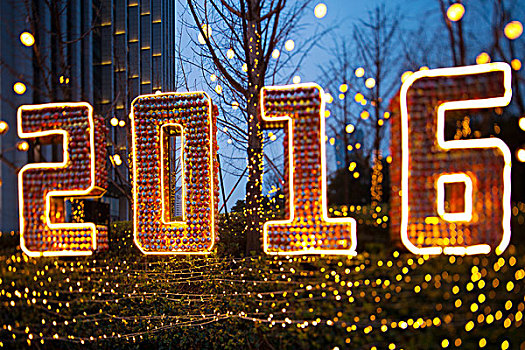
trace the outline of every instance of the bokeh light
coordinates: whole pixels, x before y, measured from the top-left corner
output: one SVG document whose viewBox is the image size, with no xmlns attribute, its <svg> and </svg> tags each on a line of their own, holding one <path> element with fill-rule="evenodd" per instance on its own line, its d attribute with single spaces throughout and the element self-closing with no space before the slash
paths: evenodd
<svg viewBox="0 0 525 350">
<path fill-rule="evenodd" d="M 325 16 L 327 12 L 327 7 L 324 3 L 320 3 L 315 6 L 314 11 L 315 17 L 320 19 L 324 17 L 326 17 Z"/>
<path fill-rule="evenodd" d="M 463 5 L 459 3 L 455 3 L 450 6 L 449 7 L 447 11 L 447 18 L 451 21 L 455 22 L 460 20 L 464 17 L 465 9 Z"/>
<path fill-rule="evenodd" d="M 523 26 L 521 22 L 517 21 L 512 21 L 505 25 L 504 29 L 504 33 L 507 38 L 511 40 L 514 40 L 518 38 L 522 35 L 523 31 Z"/>
<path fill-rule="evenodd" d="M 20 36 L 20 40 L 22 43 L 24 45 L 28 47 L 32 46 L 35 42 L 35 38 L 34 37 L 31 33 L 27 32 L 23 32 Z"/>
<path fill-rule="evenodd" d="M 20 82 L 16 82 L 13 86 L 13 89 L 16 94 L 21 95 L 25 93 L 26 91 L 26 85 L 24 83 Z"/>
</svg>

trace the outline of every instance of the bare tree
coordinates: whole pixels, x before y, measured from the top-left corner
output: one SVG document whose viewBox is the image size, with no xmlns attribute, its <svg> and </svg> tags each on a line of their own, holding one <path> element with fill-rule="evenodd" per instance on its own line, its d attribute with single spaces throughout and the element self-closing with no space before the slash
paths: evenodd
<svg viewBox="0 0 525 350">
<path fill-rule="evenodd" d="M 359 164 L 368 164 L 372 159 L 372 167 L 378 171 L 372 174 L 372 189 L 372 201 L 378 202 L 382 200 L 381 175 L 381 146 L 384 136 L 387 120 L 389 116 L 386 102 L 394 92 L 398 82 L 399 70 L 397 45 L 400 17 L 398 11 L 387 11 L 383 4 L 370 11 L 367 19 L 354 26 L 353 37 L 355 45 L 352 49 L 348 48 L 344 38 L 334 44 L 336 56 L 324 70 L 325 84 L 333 95 L 332 113 L 327 122 L 328 128 L 334 136 L 343 142 L 335 147 L 343 147 L 344 157 L 344 168 L 348 167 L 354 158 Z M 355 176 L 365 175 L 369 172 L 362 168 L 359 174 L 354 172 Z M 350 166 L 351 172 L 355 170 Z"/>
<path fill-rule="evenodd" d="M 198 28 L 203 49 L 194 53 L 201 61 L 196 63 L 191 59 L 184 59 L 185 64 L 193 64 L 201 67 L 205 80 L 212 74 L 217 83 L 215 90 L 221 97 L 220 107 L 228 106 L 233 107 L 235 111 L 223 109 L 219 123 L 221 127 L 226 128 L 236 147 L 247 153 L 248 171 L 248 181 L 246 187 L 247 242 L 246 253 L 260 250 L 260 230 L 262 223 L 262 178 L 263 170 L 262 137 L 262 124 L 260 116 L 260 89 L 267 84 L 273 84 L 277 81 L 290 81 L 290 73 L 282 75 L 283 69 L 293 74 L 309 48 L 316 44 L 314 40 L 303 45 L 298 40 L 292 53 L 286 52 L 292 50 L 290 42 L 287 51 L 283 50 L 284 42 L 301 29 L 300 19 L 311 1 L 292 2 L 285 0 L 245 0 L 237 2 L 224 0 L 206 0 L 198 4 L 195 0 L 186 0 L 193 20 L 193 28 Z"/>
</svg>

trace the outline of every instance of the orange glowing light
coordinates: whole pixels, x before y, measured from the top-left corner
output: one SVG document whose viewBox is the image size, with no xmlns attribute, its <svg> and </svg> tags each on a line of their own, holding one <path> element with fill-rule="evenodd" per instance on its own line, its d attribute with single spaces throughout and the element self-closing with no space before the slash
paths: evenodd
<svg viewBox="0 0 525 350">
<path fill-rule="evenodd" d="M 261 91 L 261 115 L 267 129 L 283 128 L 285 132 L 285 159 L 288 201 L 285 207 L 290 217 L 286 220 L 267 221 L 263 226 L 263 245 L 265 253 L 272 255 L 335 254 L 346 255 L 355 255 L 356 241 L 356 221 L 351 218 L 328 218 L 326 186 L 325 120 L 324 116 L 325 102 L 323 89 L 316 84 L 305 84 L 271 87 L 264 87 Z M 308 134 L 308 138 L 295 136 Z M 303 103 L 295 104 L 300 99 Z"/>
<path fill-rule="evenodd" d="M 465 10 L 464 6 L 460 3 L 455 3 L 450 6 L 449 7 L 447 11 L 447 18 L 451 21 L 456 22 L 462 19 L 464 15 L 465 11 Z"/>
<path fill-rule="evenodd" d="M 504 29 L 504 33 L 507 38 L 511 40 L 514 40 L 518 38 L 522 35 L 523 31 L 523 26 L 521 22 L 517 21 L 512 21 L 505 25 Z"/>
<path fill-rule="evenodd" d="M 216 152 L 217 148 L 215 139 L 216 129 L 211 100 L 205 92 L 190 92 L 186 93 L 167 93 L 139 96 L 133 101 L 131 115 L 133 175 L 134 242 L 143 254 L 209 254 L 213 248 L 215 243 L 215 224 L 218 198 L 217 186 Z M 170 188 L 169 155 L 167 148 L 170 129 L 178 130 L 181 139 L 182 177 L 182 219 L 178 220 L 170 216 L 170 205 L 168 189 Z"/>
<path fill-rule="evenodd" d="M 19 208 L 21 239 L 21 249 L 29 256 L 60 256 L 91 255 L 94 250 L 108 249 L 107 227 L 88 223 L 63 223 L 63 216 L 57 212 L 51 217 L 51 209 L 66 198 L 90 198 L 103 196 L 105 190 L 107 175 L 105 164 L 106 155 L 104 123 L 102 119 L 93 117 L 92 108 L 88 103 L 52 103 L 48 104 L 20 106 L 17 114 L 18 134 L 20 138 L 40 138 L 42 143 L 54 137 L 62 137 L 63 161 L 56 163 L 34 163 L 25 165 L 18 174 L 19 190 Z"/>
</svg>

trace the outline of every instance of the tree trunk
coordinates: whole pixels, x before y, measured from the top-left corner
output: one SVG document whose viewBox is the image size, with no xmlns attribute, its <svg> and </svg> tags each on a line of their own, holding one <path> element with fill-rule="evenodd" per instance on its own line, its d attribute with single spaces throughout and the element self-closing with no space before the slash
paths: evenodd
<svg viewBox="0 0 525 350">
<path fill-rule="evenodd" d="M 249 119 L 248 124 L 248 148 L 247 152 L 248 160 L 248 181 L 246 187 L 246 207 L 247 221 L 245 230 L 247 239 L 246 248 L 246 254 L 257 253 L 261 251 L 261 230 L 263 221 L 262 214 L 262 180 L 263 170 L 262 137 L 260 111 L 259 99 L 260 89 L 264 83 L 264 73 L 262 70 L 263 54 L 263 49 L 261 45 L 260 30 L 260 22 L 254 19 L 260 18 L 260 9 L 256 1 L 252 2 L 248 2 L 248 19 L 246 23 L 247 56 L 248 75 L 247 104 L 247 111 Z"/>
</svg>

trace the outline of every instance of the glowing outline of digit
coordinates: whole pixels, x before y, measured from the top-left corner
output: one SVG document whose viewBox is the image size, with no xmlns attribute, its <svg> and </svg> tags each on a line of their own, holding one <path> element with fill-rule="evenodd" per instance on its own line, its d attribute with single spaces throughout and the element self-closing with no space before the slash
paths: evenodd
<svg viewBox="0 0 525 350">
<path fill-rule="evenodd" d="M 408 137 L 408 118 L 407 95 L 409 89 L 416 80 L 427 77 L 447 77 L 488 73 L 500 71 L 504 73 L 504 95 L 500 97 L 459 101 L 451 101 L 440 104 L 437 110 L 437 125 L 436 136 L 438 145 L 442 150 L 476 148 L 498 148 L 503 154 L 505 163 L 503 171 L 503 185 L 504 189 L 503 200 L 503 237 L 496 249 L 497 254 L 503 252 L 510 242 L 510 215 L 511 211 L 510 194 L 511 177 L 510 179 L 511 157 L 509 147 L 499 138 L 489 138 L 470 140 L 460 140 L 444 141 L 444 123 L 446 110 L 454 110 L 501 107 L 509 104 L 512 96 L 511 81 L 511 67 L 505 63 L 498 62 L 471 66 L 446 68 L 418 71 L 409 76 L 402 85 L 400 93 L 401 126 L 402 142 L 402 172 L 401 189 L 402 193 L 401 222 L 400 229 L 401 239 L 406 248 L 415 254 L 425 254 L 432 255 L 444 253 L 449 254 L 485 254 L 490 252 L 490 246 L 485 244 L 463 247 L 459 246 L 449 247 L 428 247 L 420 248 L 414 245 L 408 237 L 408 168 L 409 164 L 408 155 L 409 148 Z"/>
<path fill-rule="evenodd" d="M 17 120 L 18 136 L 21 138 L 34 138 L 53 135 L 62 135 L 63 139 L 63 161 L 54 163 L 52 162 L 27 164 L 18 172 L 18 189 L 20 224 L 20 245 L 23 252 L 30 257 L 55 256 L 85 256 L 92 255 L 93 251 L 97 249 L 97 229 L 95 223 L 52 223 L 49 216 L 50 208 L 50 199 L 52 196 L 69 197 L 82 197 L 87 198 L 100 197 L 105 191 L 105 190 L 95 186 L 95 161 L 96 155 L 94 147 L 94 129 L 93 110 L 91 105 L 85 102 L 71 102 L 69 103 L 53 103 L 33 105 L 23 105 L 18 108 L 17 113 Z M 90 174 L 91 183 L 87 190 L 53 190 L 48 192 L 45 197 L 45 220 L 44 224 L 51 229 L 75 229 L 90 228 L 92 237 L 92 250 L 88 251 L 76 251 L 72 250 L 36 252 L 29 250 L 26 246 L 24 237 L 25 225 L 24 215 L 23 176 L 24 172 L 30 169 L 58 169 L 68 167 L 69 155 L 68 149 L 69 141 L 69 135 L 67 131 L 63 129 L 50 130 L 35 132 L 24 132 L 22 124 L 22 112 L 52 108 L 66 108 L 68 107 L 86 107 L 88 111 L 89 132 L 90 146 L 90 161 L 91 165 Z M 102 190 L 102 194 L 97 196 L 90 193 L 96 188 Z"/>
<path fill-rule="evenodd" d="M 130 116 L 131 122 L 132 140 L 133 178 L 133 235 L 134 243 L 141 252 L 146 255 L 203 255 L 210 254 L 215 244 L 216 235 L 215 232 L 215 200 L 213 187 L 214 183 L 213 158 L 213 129 L 212 124 L 213 120 L 212 101 L 208 94 L 202 91 L 196 91 L 194 92 L 173 92 L 139 95 L 132 102 Z M 191 251 L 154 251 L 150 252 L 143 249 L 138 239 L 138 233 L 137 218 L 138 214 L 137 205 L 137 174 L 136 139 L 136 130 L 134 109 L 136 103 L 139 99 L 148 97 L 175 96 L 197 95 L 202 94 L 207 98 L 208 108 L 209 134 L 210 158 L 208 164 L 209 165 L 210 187 L 211 221 L 210 225 L 211 231 L 211 244 L 206 251 L 193 252 Z M 186 224 L 185 221 L 164 222 L 164 211 L 161 213 L 161 222 L 164 224 L 173 224 L 176 228 L 178 224 Z M 181 136 L 184 141 L 184 128 L 181 124 L 173 123 L 167 123 L 166 126 L 170 125 L 179 126 L 182 131 Z M 163 201 L 165 191 L 161 188 L 161 200 Z M 185 193 L 183 193 L 183 208 L 185 212 Z M 183 176 L 183 192 L 185 192 L 185 182 Z M 184 157 L 182 157 L 183 161 L 183 173 L 185 170 Z M 163 155 L 163 148 L 161 143 L 160 147 Z M 161 175 L 163 179 L 163 169 L 161 169 Z M 162 124 L 159 134 L 161 134 L 163 125 Z M 162 210 L 164 210 L 164 203 L 162 203 Z M 183 217 L 187 216 L 184 211 Z M 163 141 L 159 137 L 159 142 Z M 162 178 L 160 183 L 163 184 Z"/>
<path fill-rule="evenodd" d="M 288 168 L 289 175 L 288 182 L 290 200 L 290 218 L 285 220 L 278 220 L 268 221 L 263 224 L 263 249 L 266 254 L 271 255 L 283 255 L 287 256 L 309 254 L 344 255 L 356 255 L 356 247 L 357 243 L 356 232 L 356 220 L 353 218 L 329 218 L 327 215 L 328 211 L 327 207 L 326 188 L 326 167 L 325 132 L 325 119 L 324 115 L 325 109 L 325 96 L 322 87 L 314 83 L 304 83 L 300 84 L 263 87 L 260 92 L 261 114 L 262 120 L 270 122 L 283 121 L 287 122 L 289 139 L 288 148 L 289 165 Z M 289 224 L 293 223 L 295 216 L 293 184 L 294 178 L 294 171 L 293 166 L 294 162 L 293 151 L 294 138 L 292 118 L 286 115 L 278 117 L 267 117 L 265 112 L 264 95 L 264 90 L 289 90 L 294 88 L 313 88 L 319 91 L 321 98 L 321 103 L 319 112 L 320 124 L 321 164 L 322 190 L 321 188 L 321 202 L 322 220 L 327 223 L 350 224 L 350 234 L 351 245 L 349 249 L 333 249 L 335 250 L 313 248 L 287 252 L 277 251 L 268 251 L 268 225 L 274 224 L 277 225 Z"/>
</svg>

